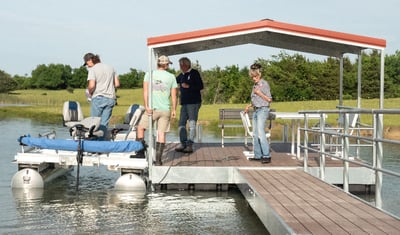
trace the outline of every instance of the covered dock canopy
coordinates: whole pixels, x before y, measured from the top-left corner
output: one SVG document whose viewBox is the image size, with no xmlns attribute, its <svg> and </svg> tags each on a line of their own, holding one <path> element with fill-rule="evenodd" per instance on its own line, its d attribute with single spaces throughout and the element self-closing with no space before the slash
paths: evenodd
<svg viewBox="0 0 400 235">
<path fill-rule="evenodd" d="M 152 37 L 147 38 L 147 42 L 149 53 L 148 59 L 150 75 L 149 91 L 149 104 L 151 104 L 152 88 L 152 75 L 151 71 L 155 69 L 157 56 L 165 54 L 169 56 L 202 51 L 248 44 L 253 44 L 315 54 L 338 58 L 340 61 L 339 84 L 339 106 L 343 106 L 343 54 L 353 54 L 358 56 L 358 75 L 357 108 L 361 108 L 361 59 L 362 51 L 368 49 L 379 50 L 381 55 L 380 72 L 380 88 L 380 99 L 379 108 L 383 110 L 384 90 L 384 50 L 386 46 L 386 40 L 382 39 L 316 28 L 286 23 L 276 21 L 268 19 L 258 21 L 193 31 Z M 149 127 L 149 136 L 152 136 L 153 129 Z M 150 156 L 154 156 L 153 149 L 150 147 Z M 150 137 L 150 146 L 153 146 L 153 139 Z"/>
<path fill-rule="evenodd" d="M 363 50 L 370 49 L 379 50 L 381 54 L 380 78 L 380 108 L 383 108 L 384 66 L 384 50 L 386 46 L 386 40 L 382 39 L 316 28 L 286 23 L 276 21 L 268 19 L 263 20 L 220 27 L 166 35 L 147 38 L 147 43 L 149 50 L 149 60 L 150 70 L 152 70 L 158 55 L 175 55 L 234 46 L 246 44 L 253 44 L 290 50 L 340 58 L 340 75 L 339 79 L 340 83 L 339 105 L 343 105 L 343 56 L 345 53 L 359 55 L 358 84 L 358 107 L 361 107 L 361 54 Z"/>
<path fill-rule="evenodd" d="M 201 51 L 246 44 L 254 44 L 322 55 L 334 57 L 340 57 L 346 53 L 358 54 L 365 49 L 372 49 L 383 50 L 386 46 L 386 41 L 381 39 L 315 28 L 285 23 L 275 21 L 267 19 L 266 20 L 207 29 L 148 38 L 147 43 L 149 48 L 153 49 L 155 53 L 160 54 L 173 55 Z"/>
</svg>

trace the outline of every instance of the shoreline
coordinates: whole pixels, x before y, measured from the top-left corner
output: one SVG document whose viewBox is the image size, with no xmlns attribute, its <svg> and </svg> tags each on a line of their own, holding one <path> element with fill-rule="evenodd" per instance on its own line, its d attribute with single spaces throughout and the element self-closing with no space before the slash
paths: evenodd
<svg viewBox="0 0 400 235">
<path fill-rule="evenodd" d="M 54 118 L 47 119 L 47 122 L 43 118 L 43 113 L 38 114 L 38 116 L 34 115 L 26 115 L 30 112 L 25 112 L 25 115 L 14 115 L 6 111 L 3 116 L 0 111 L 0 120 L 6 119 L 25 118 L 44 123 L 56 124 L 60 122 L 51 122 L 56 120 L 60 120 L 59 115 L 54 115 Z M 400 140 L 400 126 L 385 126 L 383 132 L 383 136 L 385 139 L 396 140 Z M 271 135 L 271 139 L 282 139 L 284 125 L 278 122 L 273 124 Z M 216 132 L 217 135 L 220 130 L 220 128 L 212 126 L 214 123 L 218 123 L 220 120 L 200 120 L 197 122 L 203 126 L 203 127 L 208 128 Z M 117 124 L 123 122 L 125 116 L 119 115 L 115 115 L 110 119 L 110 124 Z M 0 108 L 3 107 L 28 107 L 33 105 L 21 104 L 0 104 Z M 171 128 L 176 128 L 177 123 L 177 119 L 171 121 Z M 362 131 L 362 136 L 371 136 L 371 131 L 366 131 Z M 290 138 L 290 132 L 289 135 Z"/>
</svg>

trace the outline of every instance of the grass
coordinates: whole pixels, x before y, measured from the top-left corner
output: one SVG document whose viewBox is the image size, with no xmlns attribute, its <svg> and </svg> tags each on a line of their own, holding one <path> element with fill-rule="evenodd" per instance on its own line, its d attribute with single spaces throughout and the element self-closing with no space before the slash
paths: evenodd
<svg viewBox="0 0 400 235">
<path fill-rule="evenodd" d="M 86 100 L 84 89 L 75 89 L 72 93 L 65 90 L 54 91 L 50 90 L 20 90 L 7 94 L 0 94 L 0 104 L 24 104 L 30 106 L 6 106 L 0 107 L 0 119 L 20 117 L 25 118 L 29 118 L 47 123 L 60 123 L 63 103 L 68 100 L 80 101 L 85 116 L 90 116 L 90 104 Z M 142 89 L 121 89 L 117 91 L 118 100 L 118 104 L 113 111 L 113 117 L 110 123 L 113 124 L 123 122 L 126 111 L 131 104 L 143 104 L 143 98 Z M 336 99 L 331 101 L 307 101 L 285 102 L 274 102 L 271 107 L 279 112 L 296 112 L 300 110 L 334 110 L 339 103 Z M 244 108 L 246 104 L 216 104 L 214 105 L 202 105 L 199 115 L 199 122 L 206 126 L 217 126 L 219 118 L 218 110 L 221 108 Z M 362 108 L 372 108 L 377 109 L 379 106 L 379 99 L 372 99 L 368 100 L 362 100 Z M 386 115 L 384 122 L 385 126 L 398 126 L 400 125 L 395 115 Z M 385 108 L 397 108 L 400 102 L 400 98 L 385 99 Z M 362 115 L 361 122 L 368 124 L 372 124 L 372 116 Z M 345 100 L 343 106 L 356 106 L 356 100 Z M 327 123 L 336 123 L 337 116 L 333 115 L 328 115 Z M 276 120 L 277 123 L 282 124 L 289 121 Z M 173 127 L 177 125 L 177 118 L 172 123 Z M 179 105 L 178 107 L 178 116 L 179 114 Z"/>
</svg>

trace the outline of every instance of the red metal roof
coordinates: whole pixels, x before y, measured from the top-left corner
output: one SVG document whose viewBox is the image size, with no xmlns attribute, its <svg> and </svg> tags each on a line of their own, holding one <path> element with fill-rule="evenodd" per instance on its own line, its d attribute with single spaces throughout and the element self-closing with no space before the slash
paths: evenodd
<svg viewBox="0 0 400 235">
<path fill-rule="evenodd" d="M 382 39 L 316 28 L 286 23 L 270 20 L 259 21 L 193 31 L 147 38 L 147 45 L 155 50 L 155 52 L 169 55 L 173 55 L 238 45 L 247 44 L 254 44 L 306 52 L 331 56 L 339 56 L 345 53 L 359 54 L 362 49 L 376 49 L 383 50 L 386 46 L 386 40 Z"/>
</svg>

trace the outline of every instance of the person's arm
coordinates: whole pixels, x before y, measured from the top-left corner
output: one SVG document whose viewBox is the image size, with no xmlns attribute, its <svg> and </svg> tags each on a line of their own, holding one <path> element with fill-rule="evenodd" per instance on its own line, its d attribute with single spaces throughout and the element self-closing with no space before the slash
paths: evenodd
<svg viewBox="0 0 400 235">
<path fill-rule="evenodd" d="M 92 96 L 95 90 L 96 85 L 96 81 L 94 80 L 88 80 L 88 86 L 87 88 L 90 95 L 91 96 Z"/>
<path fill-rule="evenodd" d="M 190 80 L 189 80 L 183 84 L 185 84 L 184 88 L 190 88 L 192 90 L 202 90 L 204 87 L 200 73 L 196 70 L 192 69 L 189 76 L 190 76 Z"/>
<path fill-rule="evenodd" d="M 114 80 L 114 87 L 117 88 L 120 86 L 120 83 L 118 75 L 115 75 Z"/>
<path fill-rule="evenodd" d="M 254 91 L 255 94 L 259 96 L 264 100 L 270 103 L 272 102 L 272 97 L 265 94 L 258 88 L 255 88 Z M 268 88 L 266 93 L 269 93 L 271 92 L 268 92 Z"/>
<path fill-rule="evenodd" d="M 272 97 L 270 97 L 266 95 L 260 91 L 256 94 L 258 95 L 264 100 L 270 103 L 272 102 Z"/>
<path fill-rule="evenodd" d="M 176 113 L 177 101 L 177 88 L 172 88 L 171 91 L 171 105 L 172 103 L 171 117 L 174 118 L 176 117 Z"/>
<path fill-rule="evenodd" d="M 250 109 L 253 105 L 252 104 L 249 104 L 245 107 L 244 112 L 247 113 L 248 113 L 249 107 Z"/>
<path fill-rule="evenodd" d="M 151 114 L 151 108 L 149 107 L 148 100 L 148 84 L 149 86 L 148 82 L 144 81 L 146 82 L 143 82 L 143 90 L 144 106 L 145 108 L 147 113 Z"/>
</svg>

